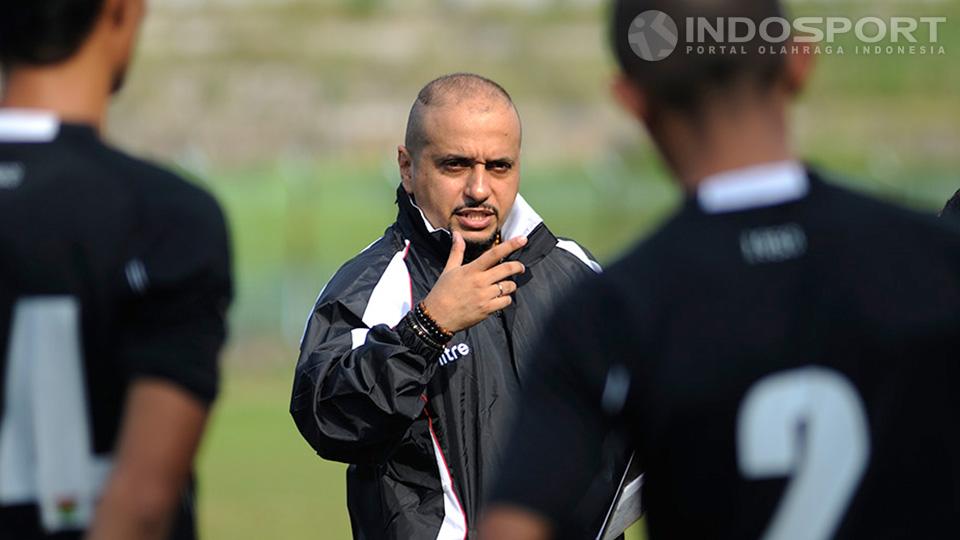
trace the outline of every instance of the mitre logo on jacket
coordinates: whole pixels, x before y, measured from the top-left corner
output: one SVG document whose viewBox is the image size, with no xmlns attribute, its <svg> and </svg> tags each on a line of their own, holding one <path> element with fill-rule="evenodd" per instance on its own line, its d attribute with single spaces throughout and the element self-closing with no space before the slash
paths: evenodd
<svg viewBox="0 0 960 540">
<path fill-rule="evenodd" d="M 444 353 L 440 356 L 439 361 L 440 366 L 444 366 L 470 354 L 471 351 L 469 346 L 465 343 L 461 343 L 445 348 Z"/>
</svg>

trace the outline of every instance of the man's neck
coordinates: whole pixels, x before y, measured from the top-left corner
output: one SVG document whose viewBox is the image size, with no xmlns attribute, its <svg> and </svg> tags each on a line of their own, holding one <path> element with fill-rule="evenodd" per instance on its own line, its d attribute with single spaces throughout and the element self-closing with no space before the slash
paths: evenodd
<svg viewBox="0 0 960 540">
<path fill-rule="evenodd" d="M 52 112 L 63 121 L 90 125 L 100 130 L 105 120 L 107 107 L 111 93 L 110 75 L 100 68 L 78 59 L 50 67 L 15 67 L 6 74 L 2 97 L 0 97 L 0 107 L 9 108 L 36 109 Z"/>
<path fill-rule="evenodd" d="M 772 104 L 765 107 L 751 105 L 724 107 L 711 107 L 698 123 L 684 122 L 674 122 L 664 129 L 661 146 L 676 177 L 685 191 L 693 194 L 703 180 L 718 173 L 757 165 L 794 159 L 787 133 L 785 107 Z"/>
</svg>

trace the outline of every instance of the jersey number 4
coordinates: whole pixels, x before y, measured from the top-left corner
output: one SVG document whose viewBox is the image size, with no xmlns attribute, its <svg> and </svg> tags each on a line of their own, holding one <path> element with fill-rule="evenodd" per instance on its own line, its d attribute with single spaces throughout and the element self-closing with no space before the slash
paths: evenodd
<svg viewBox="0 0 960 540">
<path fill-rule="evenodd" d="M 93 456 L 82 356 L 79 304 L 74 297 L 25 297 L 16 303 L 7 352 L 3 417 L 0 423 L 0 505 L 39 504 L 43 528 L 49 532 L 84 528 L 91 520 L 97 494 L 109 469 L 109 462 Z"/>
<path fill-rule="evenodd" d="M 870 453 L 870 438 L 865 411 L 858 392 L 845 376 L 835 371 L 820 367 L 807 367 L 766 376 L 752 386 L 741 405 L 738 417 L 737 438 L 739 469 L 748 480 L 793 476 L 762 540 L 825 540 L 831 538 L 839 525 L 866 469 Z"/>
</svg>

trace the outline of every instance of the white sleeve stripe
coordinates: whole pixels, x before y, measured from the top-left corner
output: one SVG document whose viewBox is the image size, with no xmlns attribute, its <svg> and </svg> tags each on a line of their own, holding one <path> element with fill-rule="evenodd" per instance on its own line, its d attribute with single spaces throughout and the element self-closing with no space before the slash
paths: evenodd
<svg viewBox="0 0 960 540">
<path fill-rule="evenodd" d="M 409 272 L 404 261 L 409 250 L 410 243 L 407 239 L 405 248 L 394 255 L 372 292 L 362 318 L 367 329 L 380 324 L 385 324 L 391 327 L 395 326 L 410 311 L 412 302 L 411 281 Z M 360 346 L 354 342 L 354 348 Z"/>
<path fill-rule="evenodd" d="M 356 349 L 364 343 L 369 329 L 379 324 L 386 324 L 393 327 L 410 311 L 412 302 L 412 285 L 405 261 L 406 256 L 409 250 L 410 242 L 406 239 L 404 248 L 395 254 L 386 268 L 372 291 L 362 318 L 365 327 L 351 330 L 352 349 Z M 310 318 L 308 317 L 301 343 L 301 348 L 305 339 Z"/>
<path fill-rule="evenodd" d="M 305 321 L 303 330 L 299 346 L 302 348 L 306 335 L 310 320 L 321 298 L 332 280 L 332 278 L 325 283 L 317 297 Z M 359 254 L 362 254 L 371 248 L 384 238 L 382 236 L 364 248 Z"/>
<path fill-rule="evenodd" d="M 582 261 L 587 266 L 596 273 L 602 273 L 602 268 L 600 264 L 590 258 L 582 247 L 575 242 L 570 240 L 559 239 L 557 243 L 557 247 L 566 251 L 572 254 Z"/>
</svg>

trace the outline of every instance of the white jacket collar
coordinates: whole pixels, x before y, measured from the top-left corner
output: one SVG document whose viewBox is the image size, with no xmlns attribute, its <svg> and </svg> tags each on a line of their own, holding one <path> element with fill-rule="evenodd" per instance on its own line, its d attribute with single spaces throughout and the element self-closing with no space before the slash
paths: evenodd
<svg viewBox="0 0 960 540">
<path fill-rule="evenodd" d="M 514 204 L 501 229 L 501 238 L 503 242 L 521 236 L 528 236 L 543 220 L 537 213 L 525 200 L 518 192 Z M 411 195 L 411 203 L 418 211 L 425 227 L 429 233 L 433 233 L 437 231 L 441 231 L 451 234 L 447 229 L 434 227 L 426 217 L 422 210 L 413 200 Z"/>
</svg>

